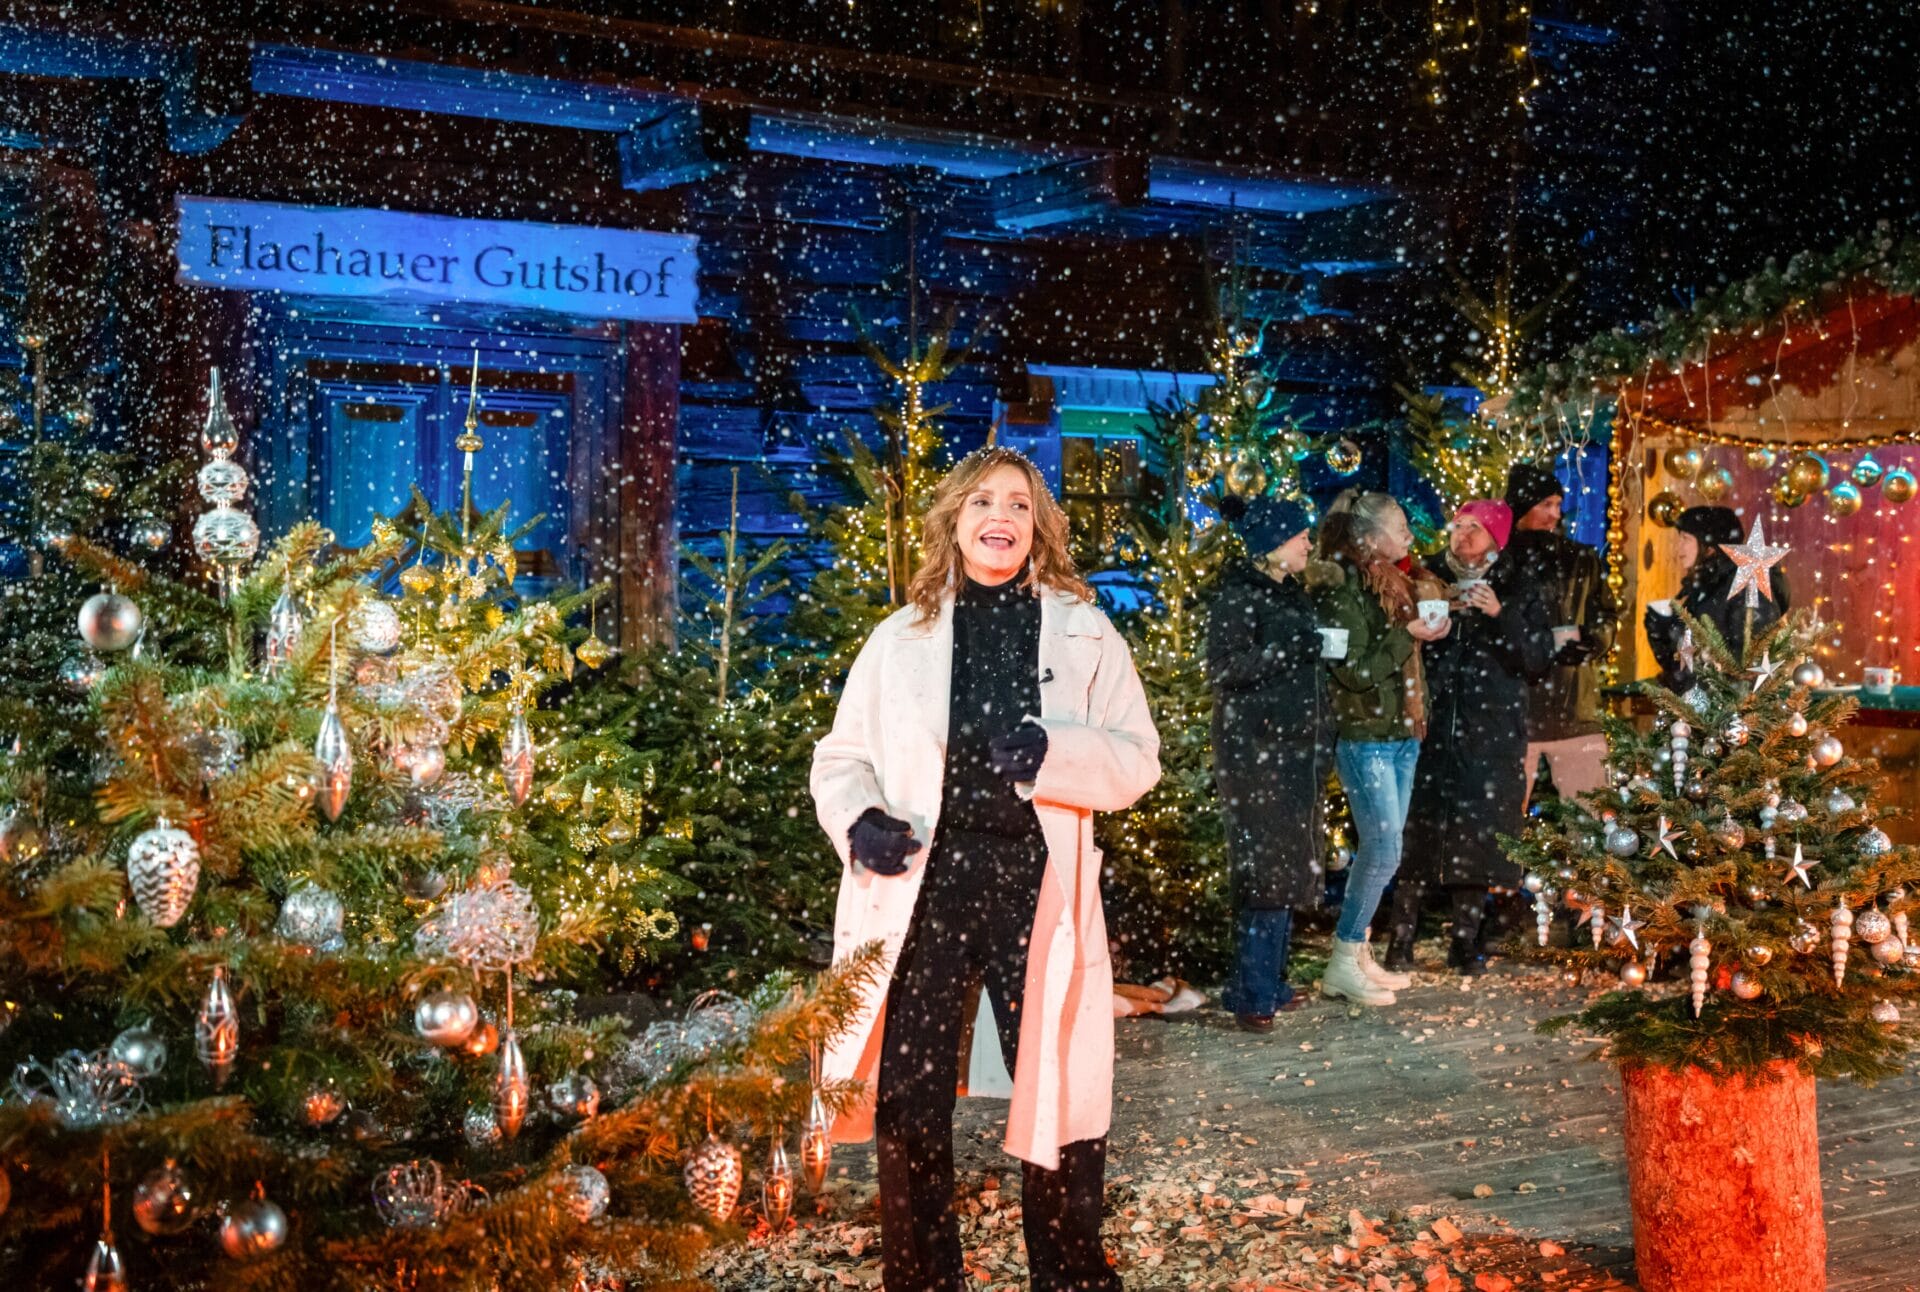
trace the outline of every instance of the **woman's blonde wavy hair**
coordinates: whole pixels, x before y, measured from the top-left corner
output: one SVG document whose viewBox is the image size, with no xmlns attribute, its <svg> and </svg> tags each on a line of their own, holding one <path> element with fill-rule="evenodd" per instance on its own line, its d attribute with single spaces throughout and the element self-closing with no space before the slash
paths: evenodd
<svg viewBox="0 0 1920 1292">
<path fill-rule="evenodd" d="M 963 573 L 963 561 L 957 538 L 958 512 L 985 476 L 1001 466 L 1012 466 L 1023 472 L 1034 507 L 1033 542 L 1024 586 L 1034 590 L 1067 593 L 1089 603 L 1095 599 L 1091 588 L 1077 571 L 1069 550 L 1067 516 L 1051 493 L 1041 473 L 1027 457 L 1011 448 L 990 445 L 966 456 L 949 471 L 936 488 L 921 526 L 921 560 L 907 590 L 920 622 L 936 620 L 946 597 L 958 587 Z"/>
</svg>

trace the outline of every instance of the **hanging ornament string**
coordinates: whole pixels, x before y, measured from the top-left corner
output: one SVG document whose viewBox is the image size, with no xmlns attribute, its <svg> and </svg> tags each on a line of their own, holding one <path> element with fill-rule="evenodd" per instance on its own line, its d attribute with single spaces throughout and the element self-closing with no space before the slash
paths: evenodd
<svg viewBox="0 0 1920 1292">
<path fill-rule="evenodd" d="M 463 454 L 461 533 L 463 552 L 470 536 L 470 526 L 472 511 L 472 480 L 475 454 L 485 446 L 478 432 L 478 378 L 480 357 L 477 345 L 473 352 L 469 396 L 469 406 L 466 414 L 463 433 L 456 439 L 456 446 Z"/>
</svg>

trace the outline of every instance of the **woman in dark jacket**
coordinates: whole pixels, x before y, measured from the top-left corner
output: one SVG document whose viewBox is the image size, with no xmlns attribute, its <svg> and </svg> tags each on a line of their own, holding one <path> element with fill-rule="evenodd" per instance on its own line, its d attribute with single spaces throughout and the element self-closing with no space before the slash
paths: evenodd
<svg viewBox="0 0 1920 1292">
<path fill-rule="evenodd" d="M 1455 631 L 1427 648 L 1425 663 L 1429 692 L 1429 722 L 1416 769 L 1387 966 L 1409 965 L 1422 898 L 1433 885 L 1447 888 L 1453 910 L 1448 964 L 1468 975 L 1484 972 L 1482 940 L 1489 888 L 1519 888 L 1522 868 L 1506 859 L 1497 835 L 1518 833 L 1524 812 L 1526 727 L 1530 685 L 1546 677 L 1553 663 L 1551 615 L 1544 591 L 1518 564 L 1498 560 L 1513 525 L 1505 502 L 1480 500 L 1463 504 L 1451 524 L 1448 549 L 1427 563 L 1432 576 L 1447 582 Z"/>
<path fill-rule="evenodd" d="M 1672 602 L 1696 618 L 1712 622 L 1735 661 L 1743 658 L 1750 635 L 1760 635 L 1789 610 L 1789 591 L 1784 573 L 1777 564 L 1768 572 L 1771 597 L 1761 595 L 1750 619 L 1745 596 L 1729 596 L 1737 568 L 1722 546 L 1743 544 L 1746 536 L 1737 513 L 1730 508 L 1702 506 L 1685 509 L 1677 520 L 1678 554 L 1683 574 L 1682 586 Z M 1660 683 L 1679 693 L 1692 687 L 1692 654 L 1695 644 L 1685 623 L 1677 613 L 1662 614 L 1650 603 L 1644 619 L 1648 640 L 1660 669 Z"/>
<path fill-rule="evenodd" d="M 1334 763 L 1334 734 L 1316 610 L 1298 581 L 1308 562 L 1310 513 L 1303 503 L 1285 499 L 1228 497 L 1221 509 L 1249 553 L 1227 570 L 1207 624 L 1206 672 L 1213 694 L 1212 734 L 1216 780 L 1226 822 L 1238 948 L 1237 972 L 1221 998 L 1247 1030 L 1267 1031 L 1276 1010 L 1289 1008 L 1295 993 L 1286 980 L 1293 908 L 1316 905 L 1324 883 L 1322 821 L 1325 783 Z"/>
</svg>

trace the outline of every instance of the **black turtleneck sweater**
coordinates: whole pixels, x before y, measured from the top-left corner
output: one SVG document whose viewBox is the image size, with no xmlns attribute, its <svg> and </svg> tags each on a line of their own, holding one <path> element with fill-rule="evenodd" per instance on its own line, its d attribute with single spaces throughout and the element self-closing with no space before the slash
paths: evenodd
<svg viewBox="0 0 1920 1292">
<path fill-rule="evenodd" d="M 993 738 L 1011 732 L 1027 715 L 1039 713 L 1038 655 L 1041 617 L 1041 601 L 1024 585 L 1025 571 L 1003 584 L 989 588 L 964 575 L 953 608 L 954 649 L 941 826 L 942 833 L 986 834 L 1012 839 L 1039 839 L 1041 832 L 1032 804 L 1018 797 L 1011 782 L 993 771 L 988 751 Z"/>
</svg>

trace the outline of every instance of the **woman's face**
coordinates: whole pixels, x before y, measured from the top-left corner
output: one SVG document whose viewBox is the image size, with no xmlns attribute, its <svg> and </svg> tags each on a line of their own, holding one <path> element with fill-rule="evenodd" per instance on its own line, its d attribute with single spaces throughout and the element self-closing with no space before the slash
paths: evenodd
<svg viewBox="0 0 1920 1292">
<path fill-rule="evenodd" d="M 966 574 L 979 583 L 991 586 L 1006 582 L 1022 569 L 1030 553 L 1033 539 L 1035 503 L 1025 471 L 1005 463 L 984 474 L 962 503 L 956 526 L 956 538 Z"/>
<path fill-rule="evenodd" d="M 1453 555 L 1467 565 L 1476 565 L 1485 559 L 1495 548 L 1494 540 L 1487 529 L 1471 517 L 1456 517 L 1451 526 L 1450 547 Z"/>
<path fill-rule="evenodd" d="M 1271 551 L 1265 559 L 1269 570 L 1291 574 L 1297 573 L 1304 569 L 1311 547 L 1311 533 L 1307 529 L 1302 531 Z"/>
<path fill-rule="evenodd" d="M 1390 509 L 1383 517 L 1381 527 L 1369 538 L 1369 543 L 1378 558 L 1395 563 L 1406 556 L 1410 549 L 1413 537 L 1404 513 L 1398 506 Z"/>
<path fill-rule="evenodd" d="M 1683 531 L 1678 534 L 1677 552 L 1682 574 L 1689 572 L 1696 566 L 1700 553 L 1700 546 L 1695 536 Z"/>
</svg>

